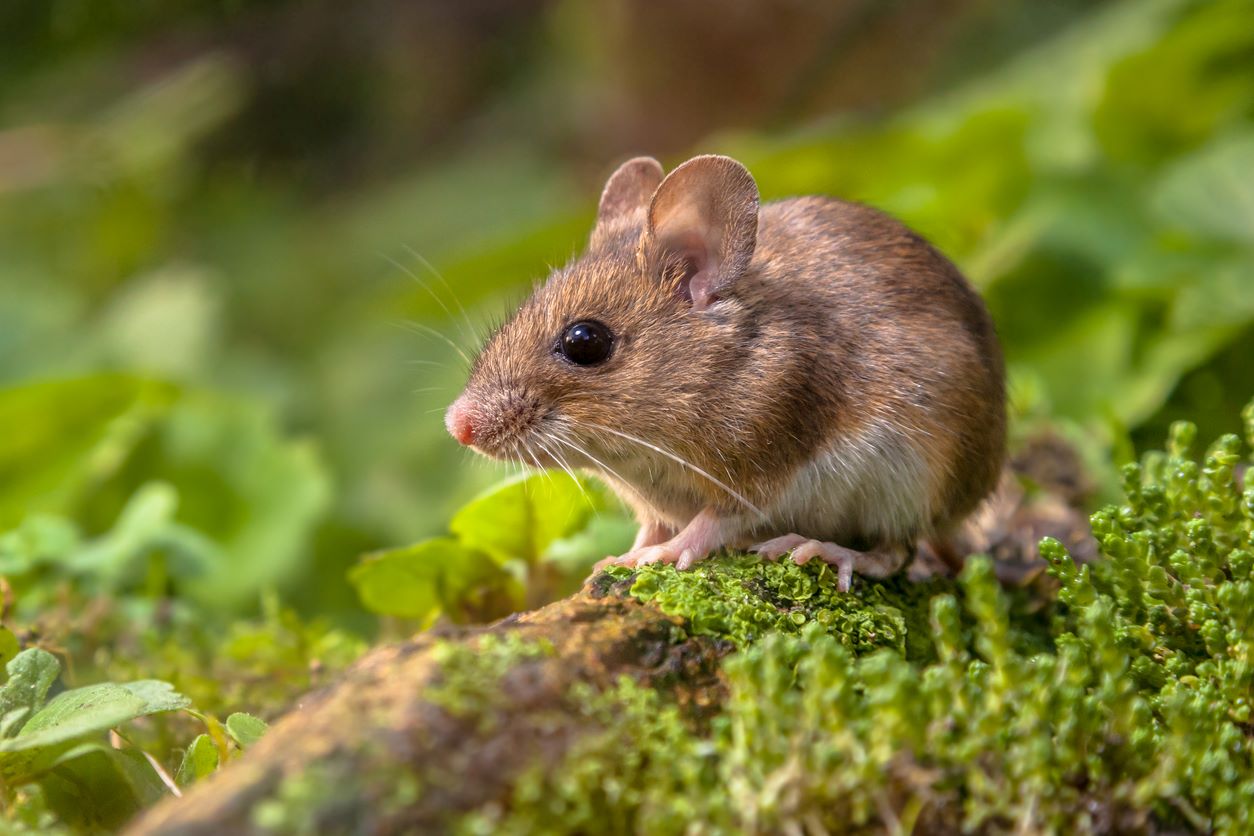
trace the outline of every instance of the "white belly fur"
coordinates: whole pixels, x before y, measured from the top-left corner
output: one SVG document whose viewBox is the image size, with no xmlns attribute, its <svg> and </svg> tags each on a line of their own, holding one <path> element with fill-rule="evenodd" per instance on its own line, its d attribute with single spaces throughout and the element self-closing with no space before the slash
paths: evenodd
<svg viewBox="0 0 1254 836">
<path fill-rule="evenodd" d="M 780 498 L 769 510 L 771 534 L 794 533 L 815 539 L 847 544 L 851 538 L 864 538 L 874 543 L 909 543 L 925 532 L 931 516 L 927 468 L 922 454 L 900 434 L 877 422 L 858 436 L 842 441 L 825 451 L 800 470 Z"/>
</svg>

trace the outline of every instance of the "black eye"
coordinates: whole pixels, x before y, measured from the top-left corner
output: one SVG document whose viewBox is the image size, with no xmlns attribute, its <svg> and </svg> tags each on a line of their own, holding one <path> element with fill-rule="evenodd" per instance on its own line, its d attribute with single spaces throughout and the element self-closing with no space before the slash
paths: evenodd
<svg viewBox="0 0 1254 836">
<path fill-rule="evenodd" d="M 570 325 L 561 336 L 558 348 L 562 355 L 575 364 L 583 366 L 593 365 L 603 362 L 609 357 L 613 344 L 613 334 L 604 324 L 594 321 L 582 321 Z"/>
</svg>

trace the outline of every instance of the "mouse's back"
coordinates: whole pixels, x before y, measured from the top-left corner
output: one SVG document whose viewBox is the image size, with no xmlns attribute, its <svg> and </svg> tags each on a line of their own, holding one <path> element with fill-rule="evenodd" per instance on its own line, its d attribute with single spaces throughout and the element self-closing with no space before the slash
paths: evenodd
<svg viewBox="0 0 1254 836">
<path fill-rule="evenodd" d="M 1003 357 L 993 325 L 983 301 L 955 266 L 925 240 L 888 214 L 861 204 L 823 197 L 803 197 L 764 204 L 761 210 L 752 281 L 737 287 L 748 304 L 790 320 L 814 367 L 814 380 L 827 382 L 831 396 L 819 399 L 830 431 L 828 444 L 847 447 L 851 437 L 880 433 L 880 445 L 907 436 L 925 461 L 923 468 L 904 468 L 900 476 L 922 475 L 928 483 L 930 516 L 924 527 L 941 527 L 969 513 L 995 486 L 1003 466 L 1006 425 Z"/>
</svg>

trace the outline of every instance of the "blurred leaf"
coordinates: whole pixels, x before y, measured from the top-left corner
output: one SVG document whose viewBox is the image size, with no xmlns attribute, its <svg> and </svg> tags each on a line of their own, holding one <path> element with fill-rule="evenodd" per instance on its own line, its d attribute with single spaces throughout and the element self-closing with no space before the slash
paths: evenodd
<svg viewBox="0 0 1254 836">
<path fill-rule="evenodd" d="M 187 748 L 183 758 L 174 776 L 176 783 L 181 787 L 186 787 L 197 781 L 206 777 L 216 771 L 219 765 L 219 752 L 211 737 L 206 734 L 199 734 Z"/>
<path fill-rule="evenodd" d="M 1235 135 L 1223 136 L 1207 144 L 1194 153 L 1175 162 L 1158 181 L 1151 200 L 1154 211 L 1165 223 L 1197 235 L 1254 246 L 1254 131 L 1246 131 Z M 1254 99 L 1254 82 L 1250 93 Z M 1254 37 L 1250 47 L 1254 51 Z"/>
<path fill-rule="evenodd" d="M 567 574 L 578 576 L 579 582 L 596 561 L 607 556 L 622 554 L 631 546 L 639 525 L 626 515 L 609 512 L 595 514 L 583 529 L 569 536 L 553 542 L 547 549 L 545 560 L 561 566 Z"/>
<path fill-rule="evenodd" d="M 79 547 L 81 540 L 77 528 L 68 520 L 62 517 L 37 514 L 25 519 L 18 528 L 0 535 L 0 574 L 11 576 L 27 573 L 40 564 L 60 561 Z"/>
<path fill-rule="evenodd" d="M 225 725 L 228 733 L 241 749 L 247 749 L 259 741 L 268 729 L 268 725 L 260 719 L 247 713 L 237 712 L 228 716 Z"/>
<path fill-rule="evenodd" d="M 478 587 L 500 587 L 509 584 L 509 576 L 483 553 L 464 546 L 451 537 L 427 540 L 411 546 L 366 555 L 361 562 L 350 570 L 349 577 L 366 608 L 380 614 L 428 621 L 441 611 L 456 615 L 463 600 Z"/>
<path fill-rule="evenodd" d="M 155 427 L 118 475 L 93 496 L 92 512 L 102 515 L 129 499 L 144 484 L 157 479 L 172 485 L 178 496 L 177 527 L 167 527 L 161 537 L 175 546 L 171 551 L 192 563 L 184 568 L 205 570 L 180 579 L 179 591 L 198 601 L 226 609 L 255 605 L 262 588 L 287 580 L 298 568 L 313 528 L 330 501 L 330 482 L 316 450 L 307 442 L 282 437 L 268 411 L 253 403 L 208 392 L 186 392 Z M 202 537 L 217 545 L 214 549 Z"/>
<path fill-rule="evenodd" d="M 21 649 L 18 639 L 9 628 L 0 624 L 0 665 L 7 666 L 19 653 Z M 0 716 L 7 713 L 3 703 L 3 690 L 0 690 Z"/>
<path fill-rule="evenodd" d="M 171 485 L 156 482 L 141 486 L 127 503 L 114 526 L 104 535 L 69 553 L 63 560 L 64 569 L 76 573 L 89 575 L 106 590 L 120 589 L 124 581 L 150 567 L 148 560 L 158 551 L 165 559 L 165 570 L 177 578 L 193 578 L 209 571 L 222 562 L 221 550 L 197 532 L 175 522 L 173 518 L 178 505 L 178 497 Z"/>
<path fill-rule="evenodd" d="M 1199 330 L 1249 327 L 1254 318 L 1254 252 L 1247 255 L 1215 260 L 1207 270 L 1196 273 L 1189 282 L 1182 281 L 1171 311 L 1171 326 L 1185 332 Z"/>
<path fill-rule="evenodd" d="M 1246 121 L 1254 108 L 1254 74 L 1249 73 L 1248 57 L 1254 46 L 1254 6 L 1244 0 L 1212 0 L 1204 3 L 1173 4 L 1181 9 L 1160 40 L 1120 60 L 1109 72 L 1094 118 L 1094 127 L 1105 151 L 1114 159 L 1151 164 L 1197 147 L 1226 125 Z M 1122 4 L 1127 9 L 1137 9 L 1136 4 Z"/>
<path fill-rule="evenodd" d="M 171 379 L 191 379 L 213 361 L 215 344 L 221 325 L 219 318 L 220 301 L 212 286 L 212 278 L 202 270 L 181 266 L 168 268 L 132 281 L 114 295 L 97 328 L 94 350 L 110 362 L 135 371 Z"/>
<path fill-rule="evenodd" d="M 29 718 L 43 703 L 49 689 L 60 673 L 60 663 L 53 655 L 39 648 L 29 648 L 10 660 L 6 667 L 8 678 L 5 684 L 0 690 L 0 717 L 6 722 L 5 737 L 13 737 L 22 730 L 20 723 L 29 722 Z M 16 711 L 25 711 L 27 719 L 10 719 L 9 715 Z"/>
<path fill-rule="evenodd" d="M 76 749 L 39 782 L 49 806 L 64 822 L 82 832 L 115 832 L 141 810 L 157 802 L 167 795 L 165 786 L 143 754 L 133 749 L 115 749 L 99 744 L 90 744 Z"/>
<path fill-rule="evenodd" d="M 548 547 L 544 560 L 545 565 L 554 567 L 557 571 L 550 593 L 554 599 L 575 593 L 589 575 L 594 564 L 604 557 L 623 554 L 630 548 L 638 529 L 638 524 L 632 519 L 620 513 L 608 511 L 595 514 L 584 528 L 568 537 L 555 541 Z"/>
<path fill-rule="evenodd" d="M 0 390 L 0 426 L 7 428 L 0 442 L 0 529 L 11 528 L 32 512 L 61 510 L 85 488 L 111 476 L 125 461 L 146 428 L 168 408 L 174 390 L 163 384 L 125 376 L 104 375 L 74 379 L 34 383 Z"/>
<path fill-rule="evenodd" d="M 531 565 L 539 560 L 554 541 L 574 534 L 585 526 L 591 514 L 602 504 L 598 494 L 580 481 L 564 473 L 550 471 L 540 474 L 525 474 L 511 479 L 482 493 L 457 512 L 450 522 L 449 529 L 467 549 L 485 552 L 500 563 L 520 559 Z"/>
</svg>

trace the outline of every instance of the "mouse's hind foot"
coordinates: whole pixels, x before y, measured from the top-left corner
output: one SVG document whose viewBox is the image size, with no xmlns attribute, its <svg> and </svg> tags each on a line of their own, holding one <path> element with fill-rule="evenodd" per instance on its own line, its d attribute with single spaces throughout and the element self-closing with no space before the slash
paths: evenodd
<svg viewBox="0 0 1254 836">
<path fill-rule="evenodd" d="M 853 572 L 869 577 L 882 578 L 892 575 L 904 566 L 909 556 L 905 549 L 890 547 L 882 547 L 867 551 L 858 551 L 834 543 L 815 540 L 796 534 L 791 534 L 771 539 L 753 546 L 750 550 L 770 560 L 777 560 L 787 554 L 797 565 L 802 565 L 817 557 L 837 569 L 838 588 L 842 591 L 849 591 Z"/>
</svg>

